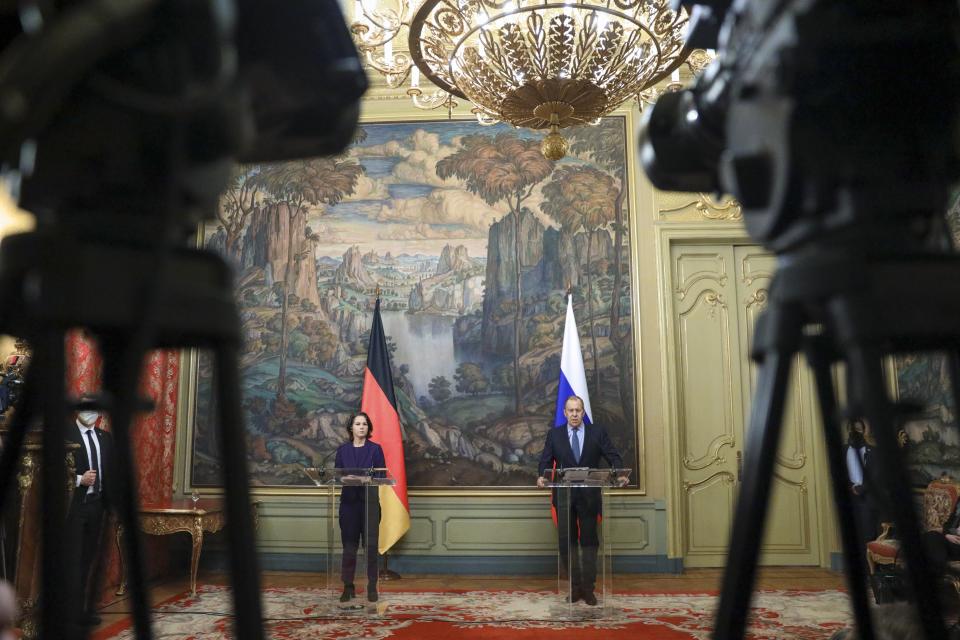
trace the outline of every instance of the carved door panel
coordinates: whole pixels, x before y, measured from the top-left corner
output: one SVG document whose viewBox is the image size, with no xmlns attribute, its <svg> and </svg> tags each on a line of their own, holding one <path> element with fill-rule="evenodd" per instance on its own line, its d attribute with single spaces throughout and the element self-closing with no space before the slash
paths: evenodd
<svg viewBox="0 0 960 640">
<path fill-rule="evenodd" d="M 737 452 L 741 446 L 744 415 L 740 392 L 742 376 L 738 335 L 736 272 L 732 245 L 674 245 L 671 256 L 672 270 L 671 296 L 672 300 L 672 393 L 675 412 L 681 486 L 680 513 L 676 521 L 682 530 L 685 566 L 719 566 L 724 564 L 735 499 L 738 467 Z"/>
<path fill-rule="evenodd" d="M 813 446 L 820 425 L 812 375 L 802 356 L 797 355 L 792 370 L 780 444 L 776 454 L 770 505 L 762 548 L 762 563 L 773 565 L 817 565 L 820 561 L 819 537 L 818 532 L 820 525 L 813 488 L 814 476 Z M 734 248 L 738 287 L 737 312 L 742 336 L 740 358 L 744 365 L 744 381 L 741 386 L 744 417 L 749 416 L 758 373 L 757 365 L 749 358 L 756 317 L 767 306 L 767 293 L 775 267 L 775 259 L 757 246 L 739 246 Z"/>
<path fill-rule="evenodd" d="M 670 376 L 670 395 L 674 410 L 680 486 L 677 523 L 681 530 L 685 566 L 723 566 L 727 561 L 726 551 L 739 483 L 744 439 L 757 372 L 748 355 L 756 315 L 766 306 L 766 291 L 773 273 L 774 259 L 753 246 L 676 244 L 671 247 L 671 291 L 668 353 Z M 811 375 L 804 368 L 793 374 L 781 446 L 777 454 L 772 501 L 763 546 L 763 564 L 817 565 L 820 561 L 817 512 L 811 485 L 814 480 L 811 457 L 814 427 Z"/>
</svg>

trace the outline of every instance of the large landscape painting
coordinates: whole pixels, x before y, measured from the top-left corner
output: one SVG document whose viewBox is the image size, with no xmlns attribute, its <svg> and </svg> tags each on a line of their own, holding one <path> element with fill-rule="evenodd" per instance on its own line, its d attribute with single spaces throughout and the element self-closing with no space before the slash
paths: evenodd
<svg viewBox="0 0 960 640">
<path fill-rule="evenodd" d="M 921 406 L 920 413 L 905 422 L 904 427 L 908 440 L 908 457 L 910 461 L 913 485 L 924 486 L 944 473 L 960 480 L 960 433 L 956 420 L 956 409 L 951 395 L 948 363 L 943 355 L 931 353 L 914 353 L 896 357 L 895 362 L 898 397 Z M 960 246 L 960 190 L 954 194 L 947 215 L 947 220 L 956 246 Z"/>
<path fill-rule="evenodd" d="M 595 422 L 605 425 L 630 466 L 638 465 L 630 249 L 626 118 L 610 116 L 597 125 L 569 131 L 571 154 L 556 163 L 542 158 L 539 148 L 542 135 L 502 125 L 483 127 L 472 121 L 364 123 L 351 147 L 341 157 L 239 168 L 221 203 L 219 218 L 204 229 L 204 243 L 236 264 L 236 288 L 245 342 L 241 363 L 242 389 L 254 485 L 287 486 L 306 484 L 303 466 L 331 465 L 335 448 L 345 440 L 347 416 L 358 408 L 374 301 L 380 293 L 404 435 L 408 482 L 412 486 L 531 486 L 545 434 L 553 422 L 567 291 L 572 290 Z M 219 484 L 219 455 L 212 418 L 210 361 L 200 357 L 195 404 L 191 482 L 196 486 Z"/>
</svg>

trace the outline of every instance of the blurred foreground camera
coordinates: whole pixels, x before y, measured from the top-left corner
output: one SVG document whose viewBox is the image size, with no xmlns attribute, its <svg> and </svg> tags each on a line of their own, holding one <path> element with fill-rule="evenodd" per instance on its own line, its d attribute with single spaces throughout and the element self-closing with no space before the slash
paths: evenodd
<svg viewBox="0 0 960 640">
<path fill-rule="evenodd" d="M 778 3 L 746 1 L 729 8 L 723 3 L 681 2 L 693 13 L 707 16 L 697 45 L 717 49 L 717 58 L 688 89 L 662 96 L 647 115 L 640 144 L 642 163 L 654 185 L 662 189 L 726 193 L 739 199 L 750 235 L 776 252 L 845 233 L 864 222 L 905 233 L 922 244 L 932 217 L 944 209 L 950 184 L 958 175 L 957 106 L 960 95 L 960 68 L 957 64 L 957 2 L 943 0 L 924 3 L 922 10 L 912 3 L 860 0 L 843 2 L 799 1 Z"/>
<path fill-rule="evenodd" d="M 239 321 L 233 295 L 231 267 L 212 252 L 190 248 L 185 241 L 201 221 L 212 217 L 237 160 L 256 164 L 340 153 L 352 139 L 367 81 L 336 0 L 25 0 L 0 3 L 0 168 L 19 169 L 23 179 L 19 205 L 37 214 L 37 231 L 7 236 L 0 245 L 0 332 L 26 339 L 34 354 L 0 451 L 0 512 L 15 476 L 28 431 L 39 423 L 42 448 L 42 596 L 37 603 L 41 638 L 79 640 L 89 635 L 80 615 L 84 588 L 63 578 L 72 533 L 62 525 L 67 509 L 63 480 L 67 475 L 64 427 L 77 404 L 67 399 L 65 332 L 82 326 L 97 343 L 102 360 L 102 386 L 87 407 L 108 415 L 117 453 L 107 477 L 111 478 L 110 501 L 123 528 L 134 633 L 139 640 L 151 638 L 150 609 L 140 538 L 130 426 L 141 406 L 137 389 L 146 351 L 159 348 L 206 348 L 212 352 L 223 469 L 223 489 L 234 617 L 233 637 L 244 640 L 264 639 L 238 366 Z"/>
<path fill-rule="evenodd" d="M 759 369 L 744 446 L 744 468 L 713 636 L 715 640 L 744 638 L 792 369 L 800 353 L 813 371 L 852 607 L 860 639 L 873 639 L 875 627 L 866 589 L 865 545 L 854 517 L 841 441 L 841 418 L 867 420 L 877 441 L 873 460 L 881 472 L 867 488 L 896 525 L 902 558 L 923 637 L 933 640 L 946 638 L 936 563 L 925 553 L 906 461 L 896 439 L 903 420 L 917 417 L 916 404 L 890 396 L 889 363 L 899 353 L 942 352 L 948 360 L 954 406 L 960 405 L 960 261 L 945 223 L 946 202 L 960 172 L 960 8 L 955 0 L 916 3 L 888 0 L 681 1 L 691 12 L 693 28 L 688 45 L 717 49 L 717 57 L 689 89 L 662 96 L 648 113 L 640 143 L 642 163 L 654 185 L 662 189 L 730 194 L 740 202 L 748 234 L 777 255 L 777 268 L 754 330 L 750 354 Z M 838 398 L 834 376 L 843 371 L 844 395 Z"/>
<path fill-rule="evenodd" d="M 274 161 L 337 153 L 350 142 L 359 114 L 359 101 L 368 84 L 336 0 L 233 0 L 89 0 L 27 3 L 0 8 L 0 163 L 26 170 L 21 207 L 43 214 L 56 210 L 59 217 L 123 208 L 125 216 L 154 214 L 159 207 L 155 194 L 177 179 L 184 205 L 179 214 L 186 228 L 193 229 L 200 218 L 208 218 L 234 158 L 249 162 Z M 28 142 L 36 162 L 23 162 L 23 142 Z M 82 220 L 78 226 L 96 225 L 96 221 Z"/>
</svg>

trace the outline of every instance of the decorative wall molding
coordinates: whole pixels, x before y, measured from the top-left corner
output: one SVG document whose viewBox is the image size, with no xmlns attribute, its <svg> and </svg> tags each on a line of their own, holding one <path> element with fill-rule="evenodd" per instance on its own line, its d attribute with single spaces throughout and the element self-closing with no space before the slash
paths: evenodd
<svg viewBox="0 0 960 640">
<path fill-rule="evenodd" d="M 700 220 L 731 222 L 741 222 L 743 218 L 741 207 L 735 199 L 725 198 L 718 202 L 711 195 L 703 193 L 688 194 L 670 194 L 660 200 L 665 204 L 659 210 L 658 214 L 661 219 L 668 218 L 675 221 Z"/>
<path fill-rule="evenodd" d="M 694 458 L 688 453 L 684 454 L 683 463 L 684 467 L 689 470 L 701 470 L 706 468 L 715 464 L 726 464 L 726 458 L 720 455 L 719 451 L 722 447 L 727 446 L 733 447 L 735 443 L 735 438 L 730 434 L 724 434 L 713 441 L 710 445 L 708 454 L 699 458 Z"/>
<path fill-rule="evenodd" d="M 677 262 L 677 270 L 679 283 L 675 289 L 678 300 L 684 300 L 694 286 L 705 279 L 715 282 L 721 287 L 725 287 L 727 282 L 726 266 L 721 255 L 706 253 L 692 253 L 680 257 Z M 715 268 L 711 270 L 700 267 L 700 263 L 712 263 Z M 685 273 L 685 269 L 690 269 L 690 273 Z"/>
<path fill-rule="evenodd" d="M 390 552 L 390 566 L 395 569 L 394 557 L 419 558 L 420 565 L 450 568 L 465 558 L 491 558 L 490 571 L 515 556 L 521 570 L 524 557 L 552 559 L 555 568 L 557 539 L 549 508 L 549 494 L 544 493 L 542 500 L 529 498 L 453 500 L 439 497 L 419 497 L 411 505 L 413 516 L 411 529 Z M 318 557 L 327 554 L 327 532 L 332 531 L 335 546 L 339 543 L 339 531 L 335 513 L 330 529 L 327 520 L 329 501 L 323 498 L 313 502 L 277 496 L 261 498 L 258 548 L 261 556 L 274 555 L 278 566 L 288 566 L 294 570 L 317 570 Z M 653 500 L 638 495 L 611 495 L 605 502 L 604 513 L 605 527 L 615 555 L 646 557 L 666 554 L 662 543 L 666 538 L 666 507 L 663 500 Z M 285 557 L 306 554 L 316 559 L 301 566 L 289 563 Z M 223 550 L 224 540 L 209 539 L 204 552 L 205 563 L 208 551 Z M 462 566 L 462 572 L 471 572 L 470 567 Z"/>
</svg>

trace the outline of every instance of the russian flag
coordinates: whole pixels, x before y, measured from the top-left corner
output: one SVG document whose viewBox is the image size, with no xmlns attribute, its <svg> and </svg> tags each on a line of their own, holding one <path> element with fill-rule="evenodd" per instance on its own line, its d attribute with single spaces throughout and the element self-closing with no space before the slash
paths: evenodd
<svg viewBox="0 0 960 640">
<path fill-rule="evenodd" d="M 381 510 L 381 519 L 379 537 L 379 553 L 384 554 L 409 529 L 410 521 L 403 443 L 399 415 L 393 382 L 388 349 L 380 312 L 380 299 L 378 294 L 375 307 L 368 349 L 368 354 L 361 399 L 361 410 L 369 415 L 375 428 L 370 440 L 382 446 L 387 467 L 398 483 L 393 486 L 380 486 L 379 491 Z"/>
<path fill-rule="evenodd" d="M 584 418 L 584 424 L 592 425 L 592 412 L 587 387 L 586 378 L 578 332 L 573 309 L 572 294 L 568 294 L 568 302 L 567 306 L 556 404 L 555 427 L 566 426 L 566 419 L 564 412 L 564 406 L 567 399 L 573 394 L 583 399 L 585 413 Z"/>
</svg>

